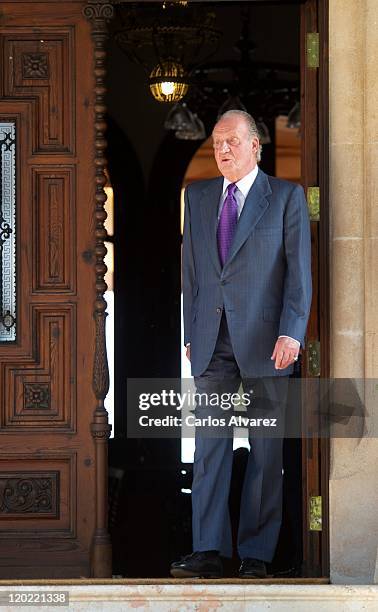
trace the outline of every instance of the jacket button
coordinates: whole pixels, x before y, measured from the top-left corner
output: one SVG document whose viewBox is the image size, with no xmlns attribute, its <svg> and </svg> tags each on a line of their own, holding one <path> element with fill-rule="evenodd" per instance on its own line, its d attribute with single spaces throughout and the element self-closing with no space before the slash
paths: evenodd
<svg viewBox="0 0 378 612">
<path fill-rule="evenodd" d="M 217 307 L 216 311 L 219 315 L 222 311 L 222 308 L 221 307 Z"/>
</svg>

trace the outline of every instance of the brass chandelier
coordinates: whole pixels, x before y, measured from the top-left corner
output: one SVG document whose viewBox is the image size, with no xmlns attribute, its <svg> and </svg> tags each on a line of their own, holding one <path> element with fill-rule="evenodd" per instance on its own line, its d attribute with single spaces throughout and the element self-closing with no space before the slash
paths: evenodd
<svg viewBox="0 0 378 612">
<path fill-rule="evenodd" d="M 121 26 L 114 34 L 116 40 L 130 60 L 142 66 L 145 70 L 150 90 L 153 96 L 157 101 L 165 103 L 178 102 L 187 94 L 192 81 L 192 72 L 217 51 L 221 33 L 215 29 L 215 13 L 204 7 L 188 7 L 188 2 L 183 0 L 167 0 L 154 6 L 135 7 L 131 8 L 124 4 L 118 4 L 117 12 Z"/>
<path fill-rule="evenodd" d="M 189 80 L 186 75 L 183 66 L 172 58 L 166 59 L 157 64 L 152 71 L 149 77 L 149 84 L 151 92 L 155 99 L 160 102 L 176 102 L 182 99 L 186 94 L 189 88 Z"/>
</svg>

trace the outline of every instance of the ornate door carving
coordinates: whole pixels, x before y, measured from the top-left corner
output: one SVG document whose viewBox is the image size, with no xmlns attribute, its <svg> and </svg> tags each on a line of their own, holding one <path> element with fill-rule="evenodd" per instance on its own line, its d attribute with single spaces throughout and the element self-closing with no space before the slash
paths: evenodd
<svg viewBox="0 0 378 612">
<path fill-rule="evenodd" d="M 41 2 L 30 0 L 1 2 L 0 29 L 0 136 L 14 140 L 13 160 L 1 149 L 1 201 L 5 211 L 1 227 L 0 253 L 3 286 L 0 313 L 0 578 L 111 576 L 111 554 L 106 517 L 106 453 L 109 428 L 103 404 L 108 382 L 104 329 L 105 321 L 103 242 L 106 235 L 103 227 L 104 143 L 101 119 L 104 110 L 101 68 L 105 36 L 104 3 L 87 3 L 81 0 Z M 13 287 L 16 296 L 14 312 L 7 315 L 5 286 Z M 6 214 L 14 214 L 14 227 L 5 232 Z M 10 194 L 13 198 L 13 213 L 5 210 Z"/>
</svg>

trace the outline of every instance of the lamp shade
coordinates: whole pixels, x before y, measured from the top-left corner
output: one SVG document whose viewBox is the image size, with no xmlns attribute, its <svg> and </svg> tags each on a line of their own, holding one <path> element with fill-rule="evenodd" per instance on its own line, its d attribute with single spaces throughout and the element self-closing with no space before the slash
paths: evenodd
<svg viewBox="0 0 378 612">
<path fill-rule="evenodd" d="M 192 121 L 192 114 L 185 102 L 180 102 L 175 104 L 170 110 L 166 118 L 164 125 L 165 129 L 174 131 L 179 130 L 185 130 L 191 127 Z"/>
<path fill-rule="evenodd" d="M 206 138 L 206 133 L 204 125 L 201 119 L 197 115 L 196 113 L 191 113 L 191 124 L 183 129 L 178 129 L 175 133 L 176 138 L 180 140 L 202 140 Z"/>
<path fill-rule="evenodd" d="M 296 128 L 300 128 L 301 124 L 301 120 L 300 107 L 298 100 L 290 111 L 288 115 L 287 122 L 287 126 L 285 127 L 294 129 Z"/>
<path fill-rule="evenodd" d="M 182 66 L 177 62 L 169 59 L 158 64 L 152 71 L 149 78 L 149 83 L 151 92 L 155 99 L 161 102 L 176 102 L 182 99 L 187 93 L 189 86 L 188 79 Z"/>
</svg>

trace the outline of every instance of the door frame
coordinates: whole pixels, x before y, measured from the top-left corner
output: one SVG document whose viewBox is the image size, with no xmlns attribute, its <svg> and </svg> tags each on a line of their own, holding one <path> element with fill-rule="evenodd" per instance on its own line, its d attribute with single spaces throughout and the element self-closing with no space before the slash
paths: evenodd
<svg viewBox="0 0 378 612">
<path fill-rule="evenodd" d="M 302 140 L 302 184 L 305 189 L 314 186 L 319 187 L 321 207 L 319 221 L 311 221 L 313 278 L 313 301 L 307 333 L 307 343 L 317 341 L 321 348 L 320 373 L 319 379 L 330 377 L 330 307 L 329 242 L 329 93 L 328 73 L 329 0 L 305 0 L 301 7 L 301 90 L 302 100 L 301 109 L 302 125 L 304 132 Z M 315 389 L 314 380 L 309 372 L 308 363 L 308 352 L 305 351 L 303 389 L 304 393 L 303 410 L 303 426 L 307 435 L 302 438 L 303 494 L 303 571 L 307 577 L 329 576 L 329 465 L 330 449 L 329 438 L 325 437 L 310 436 L 311 431 L 320 432 L 320 418 L 318 414 L 319 389 Z M 319 68 L 312 68 L 307 66 L 307 33 L 319 32 Z M 310 499 L 321 496 L 321 524 L 311 529 L 310 512 Z"/>
<path fill-rule="evenodd" d="M 304 187 L 319 186 L 321 195 L 321 213 L 319 222 L 313 232 L 318 253 L 317 284 L 313 306 L 316 310 L 310 339 L 320 341 L 322 350 L 320 376 L 327 379 L 330 374 L 330 293 L 329 260 L 329 142 L 328 132 L 329 112 L 328 57 L 328 40 L 329 0 L 297 0 L 301 5 L 301 77 L 304 136 L 302 140 L 302 183 Z M 111 551 L 107 526 L 107 451 L 110 428 L 104 403 L 109 383 L 105 335 L 106 304 L 105 299 L 104 264 L 106 232 L 103 225 L 105 194 L 103 188 L 106 182 L 105 171 L 107 164 L 105 153 L 106 144 L 104 136 L 107 127 L 105 118 L 106 72 L 105 66 L 106 54 L 107 25 L 114 16 L 114 5 L 133 0 L 87 0 L 83 8 L 83 15 L 91 22 L 94 47 L 94 105 L 96 217 L 96 286 L 97 298 L 95 303 L 96 347 L 94 358 L 93 385 L 97 401 L 92 431 L 96 444 L 96 517 L 97 544 L 93 561 L 94 575 L 109 574 L 110 561 L 109 556 Z M 304 564 L 303 571 L 309 577 L 329 576 L 329 463 L 330 449 L 329 438 L 302 438 L 303 533 Z M 314 69 L 306 67 L 306 34 L 310 32 L 319 32 L 319 68 Z M 310 530 L 309 511 L 309 502 L 311 496 L 322 496 L 322 530 Z M 270 0 L 251 0 L 260 3 L 281 4 Z M 105 560 L 100 558 L 106 550 Z M 304 364 L 305 375 L 309 372 Z"/>
</svg>

